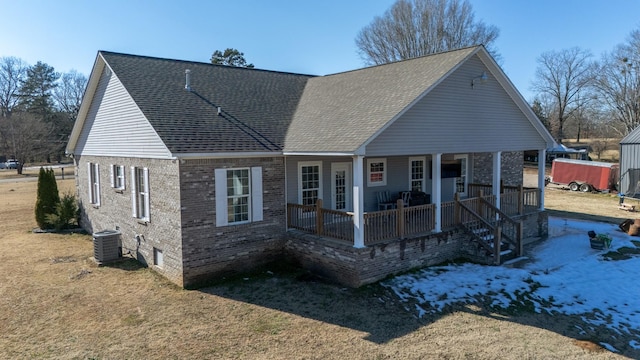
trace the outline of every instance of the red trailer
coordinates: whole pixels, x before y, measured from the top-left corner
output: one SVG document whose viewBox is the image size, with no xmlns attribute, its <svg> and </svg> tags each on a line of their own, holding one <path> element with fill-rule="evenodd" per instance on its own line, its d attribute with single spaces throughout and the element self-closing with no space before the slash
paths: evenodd
<svg viewBox="0 0 640 360">
<path fill-rule="evenodd" d="M 619 178 L 619 165 L 616 163 L 609 163 L 583 160 L 561 159 L 555 159 L 552 164 L 551 176 L 549 180 L 551 183 L 568 186 L 570 190 L 587 192 L 593 190 L 601 191 L 610 190 L 617 190 Z"/>
</svg>

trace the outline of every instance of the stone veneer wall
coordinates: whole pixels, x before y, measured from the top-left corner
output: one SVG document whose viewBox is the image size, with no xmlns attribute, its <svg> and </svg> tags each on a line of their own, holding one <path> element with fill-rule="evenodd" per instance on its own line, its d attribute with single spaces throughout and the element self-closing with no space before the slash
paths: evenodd
<svg viewBox="0 0 640 360">
<path fill-rule="evenodd" d="M 520 186 L 523 182 L 523 176 L 524 154 L 521 150 L 514 152 L 501 152 L 501 179 L 504 185 L 509 186 Z M 482 184 L 491 184 L 493 177 L 493 153 L 475 153 L 472 157 L 472 175 L 473 177 L 472 182 Z"/>
<path fill-rule="evenodd" d="M 547 238 L 549 233 L 548 224 L 548 213 L 545 211 L 519 216 L 514 217 L 514 220 L 523 222 L 523 236 L 525 244 L 543 238 Z"/>
<path fill-rule="evenodd" d="M 464 256 L 462 249 L 462 244 L 469 236 L 459 229 L 452 229 L 442 233 L 367 246 L 363 248 L 355 248 L 351 245 L 321 238 L 317 236 L 296 231 L 290 231 L 285 247 L 288 257 L 295 259 L 302 267 L 331 280 L 347 286 L 356 287 L 375 282 L 391 275 L 426 266 L 433 265 Z"/>
<path fill-rule="evenodd" d="M 280 157 L 263 158 L 183 160 L 180 165 L 182 217 L 181 221 L 183 241 L 184 287 L 191 287 L 205 283 L 213 277 L 235 272 L 245 271 L 278 258 L 282 253 L 286 231 L 286 214 L 284 172 L 284 159 Z M 220 227 L 216 227 L 216 199 L 214 170 L 218 168 L 238 168 L 262 166 L 263 208 L 263 221 Z"/>
<path fill-rule="evenodd" d="M 178 285 L 183 285 L 182 245 L 180 227 L 180 204 L 178 168 L 177 160 L 169 160 L 83 156 L 76 159 L 76 182 L 81 211 L 81 226 L 90 233 L 118 229 L 121 233 L 123 254 L 129 254 L 144 264 L 149 266 Z M 132 217 L 131 181 L 130 166 L 149 168 L 150 221 L 146 223 Z M 88 198 L 87 162 L 99 164 L 100 190 L 100 206 L 96 207 L 90 204 Z M 125 190 L 116 190 L 110 186 L 110 164 L 125 166 Z M 154 247 L 163 251 L 163 267 L 154 266 Z"/>
</svg>

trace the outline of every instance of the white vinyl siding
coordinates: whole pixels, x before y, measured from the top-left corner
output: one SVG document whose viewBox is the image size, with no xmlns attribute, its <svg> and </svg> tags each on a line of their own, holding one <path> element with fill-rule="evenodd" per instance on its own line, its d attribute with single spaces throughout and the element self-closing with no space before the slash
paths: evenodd
<svg viewBox="0 0 640 360">
<path fill-rule="evenodd" d="M 150 221 L 150 205 L 149 172 L 148 168 L 131 167 L 131 189 L 132 211 L 132 216 L 138 219 L 148 222 Z"/>
<path fill-rule="evenodd" d="M 307 205 L 315 205 L 318 199 L 322 199 L 323 194 L 322 167 L 322 161 L 312 161 L 310 162 L 300 162 L 298 165 L 298 197 L 300 204 Z"/>
<path fill-rule="evenodd" d="M 115 165 L 111 164 L 110 167 L 110 173 L 111 187 L 117 190 L 125 190 L 125 167 L 122 165 Z"/>
<path fill-rule="evenodd" d="M 382 158 L 377 158 L 373 159 L 367 159 L 367 186 L 371 187 L 378 186 L 385 186 L 387 183 L 387 168 L 386 159 Z"/>
<path fill-rule="evenodd" d="M 91 204 L 95 206 L 100 206 L 100 184 L 99 165 L 95 163 L 87 163 L 88 187 L 88 193 L 90 205 Z"/>
<path fill-rule="evenodd" d="M 413 191 L 425 191 L 425 187 L 426 161 L 426 157 L 409 157 L 409 189 Z"/>
<path fill-rule="evenodd" d="M 546 148 L 545 140 L 493 75 L 489 73 L 487 81 L 470 88 L 471 78 L 478 76 L 487 69 L 476 55 L 459 68 L 411 107 L 365 147 L 368 156 L 383 156 L 438 153 L 461 153 L 507 151 L 517 151 Z"/>
<path fill-rule="evenodd" d="M 153 158 L 169 158 L 171 154 L 144 115 L 116 76 L 105 67 L 100 79 L 89 109 L 86 120 L 76 146 L 76 152 L 83 155 L 136 157 Z"/>
<path fill-rule="evenodd" d="M 216 226 L 222 226 L 254 222 L 263 220 L 262 172 L 262 167 L 253 167 L 251 168 L 217 169 L 214 171 L 215 179 L 216 205 Z"/>
</svg>

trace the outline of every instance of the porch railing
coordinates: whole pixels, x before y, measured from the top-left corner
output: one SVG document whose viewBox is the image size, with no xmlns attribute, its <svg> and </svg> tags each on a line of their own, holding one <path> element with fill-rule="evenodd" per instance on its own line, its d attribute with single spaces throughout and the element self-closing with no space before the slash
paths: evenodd
<svg viewBox="0 0 640 360">
<path fill-rule="evenodd" d="M 400 198 L 397 202 L 396 209 L 364 213 L 364 229 L 365 245 L 381 241 L 393 239 L 401 239 L 410 236 L 429 232 L 435 228 L 435 204 L 429 204 L 405 207 L 403 202 Z"/>
<path fill-rule="evenodd" d="M 435 229 L 435 204 L 430 204 L 406 207 L 400 198 L 395 209 L 370 212 L 364 212 L 364 241 L 365 245 L 388 240 L 404 238 L 410 236 L 429 233 Z M 322 199 L 314 205 L 287 204 L 287 221 L 288 227 L 310 233 L 347 241 L 353 243 L 354 237 L 353 213 L 322 208 Z M 519 191 L 507 191 L 501 195 L 500 212 L 507 216 L 538 212 L 540 192 L 538 188 L 528 189 L 511 187 Z M 476 197 L 456 200 L 483 218 L 495 216 L 495 206 L 496 198 L 492 195 L 484 195 L 484 191 L 478 189 L 491 189 L 491 185 L 478 188 Z M 463 223 L 466 219 L 461 217 L 461 212 L 457 210 L 456 201 L 441 203 L 441 229 L 451 228 Z M 503 225 L 506 237 L 510 239 L 515 229 L 513 223 Z"/>
<path fill-rule="evenodd" d="M 540 206 L 540 201 L 541 191 L 537 188 L 525 188 L 522 186 L 507 186 L 501 185 L 501 191 L 500 195 L 501 199 L 500 207 L 503 212 L 510 216 L 519 215 L 535 212 Z M 469 184 L 469 194 L 470 198 L 483 197 L 486 199 L 485 194 L 492 194 L 492 186 L 483 184 Z M 495 198 L 492 203 L 495 207 Z"/>
<path fill-rule="evenodd" d="M 353 214 L 351 213 L 322 208 L 322 200 L 318 199 L 317 203 L 313 205 L 287 204 L 287 221 L 288 227 L 319 235 L 345 240 L 353 242 L 354 236 Z"/>
</svg>

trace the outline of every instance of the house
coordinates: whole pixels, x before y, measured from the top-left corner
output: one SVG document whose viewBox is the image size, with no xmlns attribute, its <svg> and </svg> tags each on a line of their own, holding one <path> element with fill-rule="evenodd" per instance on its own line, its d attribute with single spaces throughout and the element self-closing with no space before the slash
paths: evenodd
<svg viewBox="0 0 640 360">
<path fill-rule="evenodd" d="M 75 162 L 82 226 L 90 232 L 118 229 L 123 252 L 137 258 L 182 287 L 194 287 L 222 274 L 247 270 L 268 262 L 285 258 L 326 277 L 353 287 L 373 282 L 391 274 L 460 257 L 500 264 L 506 253 L 520 254 L 525 240 L 547 235 L 547 219 L 544 210 L 544 164 L 539 165 L 538 188 L 522 189 L 524 150 L 537 150 L 542 157 L 554 140 L 482 45 L 428 56 L 326 76 L 314 76 L 131 55 L 99 51 L 67 149 Z"/>
<path fill-rule="evenodd" d="M 640 127 L 637 127 L 624 137 L 620 142 L 620 179 L 618 191 L 626 196 L 640 198 Z"/>
</svg>

